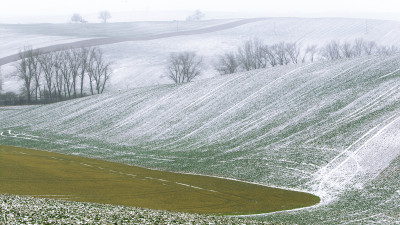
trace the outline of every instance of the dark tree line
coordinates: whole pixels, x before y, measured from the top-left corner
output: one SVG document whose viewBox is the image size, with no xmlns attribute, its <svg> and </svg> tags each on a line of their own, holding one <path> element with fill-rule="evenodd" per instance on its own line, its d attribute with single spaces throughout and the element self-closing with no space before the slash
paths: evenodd
<svg viewBox="0 0 400 225">
<path fill-rule="evenodd" d="M 312 62 L 320 60 L 335 60 L 345 58 L 350 58 L 371 55 L 389 55 L 400 52 L 399 48 L 395 46 L 387 46 L 379 45 L 373 41 L 369 41 L 359 38 L 352 41 L 339 42 L 334 40 L 320 47 L 316 45 L 309 45 L 304 48 L 300 42 L 282 42 L 270 45 L 265 44 L 261 39 L 254 38 L 247 41 L 234 52 L 227 52 L 218 56 L 214 67 L 221 75 L 234 73 L 242 71 L 248 71 L 258 69 L 268 68 L 282 65 L 295 64 L 307 62 Z M 201 74 L 202 64 L 202 58 L 193 52 L 172 53 L 168 59 L 167 70 L 167 77 L 178 84 L 189 82 Z"/>
<path fill-rule="evenodd" d="M 310 45 L 305 48 L 299 42 L 282 42 L 271 45 L 264 44 L 262 40 L 256 38 L 247 41 L 234 52 L 228 52 L 219 56 L 215 64 L 215 68 L 221 75 L 225 74 L 229 74 L 241 71 L 246 71 L 271 67 L 282 65 L 302 63 L 309 61 L 312 62 L 319 60 L 335 60 L 343 58 L 350 58 L 368 55 L 388 55 L 396 53 L 400 51 L 399 47 L 393 46 L 387 46 L 379 45 L 373 41 L 367 41 L 360 38 L 350 42 L 346 41 L 342 43 L 334 40 L 321 47 L 314 45 Z"/>
<path fill-rule="evenodd" d="M 3 105 L 7 104 L 11 102 L 23 104 L 42 103 L 48 103 L 75 98 L 84 96 L 89 94 L 93 95 L 103 93 L 112 72 L 110 66 L 112 64 L 105 59 L 102 51 L 96 47 L 89 48 L 71 49 L 43 54 L 30 48 L 25 48 L 19 55 L 20 60 L 15 65 L 15 75 L 23 81 L 22 93 L 19 96 L 10 94 L 0 96 L 2 101 Z M 21 101 L 21 96 L 24 96 L 25 100 Z"/>
</svg>

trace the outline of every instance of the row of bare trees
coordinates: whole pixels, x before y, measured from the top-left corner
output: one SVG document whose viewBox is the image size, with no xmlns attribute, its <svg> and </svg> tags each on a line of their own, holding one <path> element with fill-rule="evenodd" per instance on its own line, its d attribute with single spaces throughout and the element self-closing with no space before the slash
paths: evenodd
<svg viewBox="0 0 400 225">
<path fill-rule="evenodd" d="M 215 65 L 215 69 L 221 74 L 229 74 L 241 71 L 247 71 L 264 68 L 270 67 L 274 67 L 280 65 L 286 65 L 290 63 L 296 64 L 300 61 L 301 45 L 295 42 L 289 42 L 287 43 L 283 42 L 276 44 L 272 45 L 268 45 L 264 44 L 262 40 L 255 38 L 245 42 L 243 46 L 239 47 L 236 52 L 228 52 L 222 55 L 218 56 L 217 62 Z"/>
<path fill-rule="evenodd" d="M 351 58 L 360 56 L 377 54 L 382 55 L 389 55 L 400 51 L 399 47 L 393 46 L 387 46 L 379 45 L 372 41 L 367 41 L 360 38 L 350 42 L 347 41 L 342 43 L 334 40 L 319 48 L 317 45 L 310 45 L 305 48 L 298 42 L 282 42 L 271 45 L 265 45 L 261 39 L 254 38 L 245 42 L 243 46 L 239 47 L 236 52 L 228 52 L 219 56 L 215 65 L 215 69 L 221 74 L 229 74 L 241 71 L 247 71 L 251 70 L 278 66 L 279 65 L 296 64 L 300 62 L 313 62 L 317 60 L 334 60 L 344 58 Z"/>
<path fill-rule="evenodd" d="M 398 47 L 392 46 L 390 47 L 379 45 L 372 41 L 366 41 L 360 38 L 350 42 L 346 42 L 332 41 L 321 47 L 314 45 L 310 45 L 305 48 L 298 42 L 282 42 L 271 45 L 265 45 L 261 39 L 254 38 L 247 41 L 234 52 L 227 52 L 218 56 L 217 61 L 214 66 L 217 71 L 221 74 L 230 74 L 242 71 L 247 71 L 283 65 L 317 61 L 318 60 L 335 60 L 343 58 L 350 58 L 376 54 L 383 55 L 389 55 L 400 51 Z M 182 52 L 180 53 L 172 53 L 168 59 L 167 70 L 167 76 L 177 84 L 182 83 L 189 82 L 201 74 L 202 64 L 202 57 L 198 56 L 195 52 Z"/>
<path fill-rule="evenodd" d="M 342 43 L 338 41 L 333 40 L 324 46 L 319 50 L 320 56 L 323 59 L 328 60 L 332 60 L 344 58 L 349 58 L 358 57 L 366 55 L 390 55 L 399 52 L 400 50 L 397 46 L 389 46 L 379 45 L 373 41 L 367 41 L 361 38 L 358 38 L 351 42 L 347 41 Z"/>
<path fill-rule="evenodd" d="M 80 97 L 87 95 L 86 90 L 93 94 L 102 94 L 111 75 L 111 63 L 105 59 L 102 51 L 96 47 L 91 48 L 87 48 L 73 49 L 47 53 L 43 54 L 30 48 L 25 48 L 19 55 L 20 60 L 16 64 L 16 76 L 23 81 L 23 92 L 26 97 L 28 105 L 34 100 L 37 102 L 51 102 Z"/>
</svg>

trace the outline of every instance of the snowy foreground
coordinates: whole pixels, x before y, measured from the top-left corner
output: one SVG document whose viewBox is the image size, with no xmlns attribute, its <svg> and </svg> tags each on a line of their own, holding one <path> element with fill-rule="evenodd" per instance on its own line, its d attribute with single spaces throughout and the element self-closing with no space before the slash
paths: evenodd
<svg viewBox="0 0 400 225">
<path fill-rule="evenodd" d="M 156 86 L 106 94 L 53 104 L 22 109 L 0 109 L 1 124 L 0 131 L 1 143 L 103 159 L 158 169 L 233 178 L 273 186 L 310 192 L 321 197 L 322 203 L 312 208 L 256 216 L 256 219 L 281 223 L 313 223 L 346 224 L 372 223 L 393 224 L 400 223 L 400 146 L 400 55 L 387 57 L 374 56 L 355 59 L 286 66 L 208 79 L 177 86 L 173 85 Z"/>
<path fill-rule="evenodd" d="M 262 224 L 262 222 L 246 219 L 212 216 L 207 216 L 190 214 L 173 212 L 152 210 L 118 206 L 96 204 L 65 201 L 6 195 L 0 195 L 0 222 L 7 224 L 129 224 L 221 224 Z"/>
</svg>

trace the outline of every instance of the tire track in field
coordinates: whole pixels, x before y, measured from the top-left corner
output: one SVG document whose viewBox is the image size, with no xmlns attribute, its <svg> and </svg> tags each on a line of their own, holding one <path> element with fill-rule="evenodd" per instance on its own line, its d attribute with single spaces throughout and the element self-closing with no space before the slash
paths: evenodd
<svg viewBox="0 0 400 225">
<path fill-rule="evenodd" d="M 370 173 L 375 173 L 379 174 L 379 170 L 385 169 L 387 165 L 381 165 L 368 171 L 359 164 L 366 160 L 364 155 L 362 158 L 359 153 L 365 152 L 372 157 L 374 157 L 371 152 L 368 152 L 369 147 L 375 149 L 374 141 L 387 138 L 384 133 L 392 127 L 399 123 L 400 117 L 397 113 L 381 123 L 371 129 L 353 143 L 319 170 L 315 179 L 318 192 L 324 191 L 331 193 L 332 192 L 331 188 L 337 187 L 340 189 L 345 189 L 345 185 L 358 175 L 363 175 L 365 176 Z M 357 166 L 357 170 L 348 175 L 350 169 L 345 167 L 349 162 L 353 159 Z M 388 154 L 389 156 L 399 155 L 399 153 L 390 155 L 390 153 L 395 147 L 391 146 L 389 141 L 387 145 L 384 146 L 385 152 L 382 154 Z M 356 183 L 364 184 L 369 177 L 363 177 L 363 181 L 353 181 Z M 340 185 L 337 185 L 338 179 L 342 179 Z M 359 146 L 355 147 L 359 142 L 364 142 Z M 374 160 L 382 160 L 381 158 Z M 385 161 L 391 161 L 391 157 L 390 159 Z M 338 177 L 338 171 L 343 173 L 339 173 Z"/>
</svg>

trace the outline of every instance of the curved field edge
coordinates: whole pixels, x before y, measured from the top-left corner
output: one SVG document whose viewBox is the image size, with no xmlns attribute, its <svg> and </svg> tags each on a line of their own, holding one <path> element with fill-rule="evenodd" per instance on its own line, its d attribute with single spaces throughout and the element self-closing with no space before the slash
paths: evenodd
<svg viewBox="0 0 400 225">
<path fill-rule="evenodd" d="M 24 148 L 0 145 L 1 158 L 0 193 L 35 196 L 48 196 L 48 198 L 57 198 L 68 199 L 72 201 L 82 201 L 158 209 L 193 213 L 212 214 L 250 214 L 285 210 L 313 205 L 319 203 L 319 198 L 314 195 L 269 187 L 226 179 L 153 170 L 105 161 Z"/>
<path fill-rule="evenodd" d="M 348 60 L 282 67 L 243 73 L 206 80 L 179 86 L 170 85 L 137 89 L 50 105 L 17 110 L 0 111 L 0 117 L 7 118 L 2 124 L 0 139 L 4 144 L 38 148 L 125 163 L 166 170 L 227 177 L 269 185 L 308 191 L 321 196 L 325 204 L 314 208 L 316 214 L 326 212 L 322 210 L 326 205 L 334 212 L 325 214 L 325 221 L 340 221 L 333 218 L 336 212 L 342 212 L 343 205 L 334 203 L 346 201 L 345 194 L 357 190 L 363 194 L 369 184 L 385 170 L 399 153 L 392 146 L 383 151 L 384 164 L 376 163 L 372 148 L 381 140 L 382 144 L 399 143 L 386 133 L 387 128 L 394 129 L 392 122 L 397 120 L 400 112 L 399 73 L 400 55 L 386 57 L 374 56 Z M 359 203 L 366 207 L 364 211 L 356 212 L 360 218 L 375 211 L 375 204 L 362 198 Z M 371 158 L 374 168 L 360 169 Z M 350 212 L 341 216 L 343 221 L 351 217 L 353 208 L 349 208 Z M 396 194 L 396 190 L 390 190 L 388 196 Z M 297 217 L 297 223 L 308 222 Z M 319 220 L 307 217 L 310 222 Z M 389 182 L 399 182 L 394 178 Z M 288 218 L 283 216 L 283 222 Z"/>
</svg>

